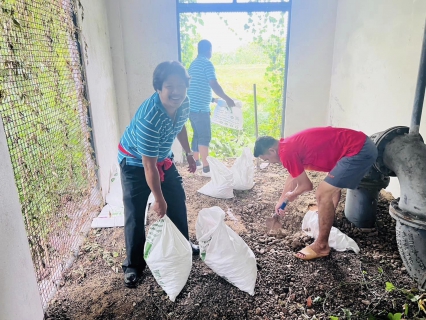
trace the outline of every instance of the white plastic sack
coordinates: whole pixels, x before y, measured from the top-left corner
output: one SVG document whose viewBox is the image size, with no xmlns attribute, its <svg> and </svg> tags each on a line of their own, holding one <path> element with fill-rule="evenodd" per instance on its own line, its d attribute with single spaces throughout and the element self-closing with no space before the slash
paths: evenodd
<svg viewBox="0 0 426 320">
<path fill-rule="evenodd" d="M 225 127 L 242 131 L 243 127 L 242 101 L 234 100 L 236 106 L 229 108 L 224 100 L 219 99 L 216 106 L 211 119 L 211 122 Z"/>
<path fill-rule="evenodd" d="M 336 228 L 332 227 L 330 232 L 329 241 L 329 246 L 337 251 L 351 250 L 353 251 L 358 254 L 360 250 L 356 242 L 351 238 Z M 302 230 L 310 236 L 316 239 L 318 236 L 319 232 L 318 213 L 315 211 L 308 211 L 305 215 L 302 224 Z"/>
<path fill-rule="evenodd" d="M 197 191 L 201 193 L 212 197 L 219 198 L 228 199 L 234 197 L 233 188 L 233 175 L 232 171 L 225 166 L 222 162 L 215 158 L 208 156 L 207 158 L 210 168 L 212 178 L 208 183 Z"/>
<path fill-rule="evenodd" d="M 214 207 L 202 209 L 199 213 L 196 225 L 196 235 L 199 242 L 201 259 L 216 273 L 241 290 L 254 296 L 254 289 L 257 276 L 257 271 L 255 255 L 241 237 L 225 224 L 224 220 L 225 216 L 225 212 L 220 208 L 216 206 Z"/>
<path fill-rule="evenodd" d="M 167 294 L 170 300 L 173 302 L 186 283 L 192 266 L 192 249 L 189 242 L 181 233 L 173 223 L 169 217 L 165 216 L 153 224 L 150 228 L 147 237 L 144 248 L 144 258 L 148 266 L 157 282 Z"/>
<path fill-rule="evenodd" d="M 233 174 L 233 189 L 238 190 L 248 190 L 254 187 L 254 182 L 254 163 L 253 165 L 254 156 L 249 148 L 244 148 L 241 156 L 236 159 L 233 166 L 232 166 L 231 170 Z"/>
<path fill-rule="evenodd" d="M 121 183 L 120 169 L 118 165 L 114 165 L 111 169 L 110 173 L 109 186 L 109 191 L 107 195 L 106 196 L 106 203 L 110 204 L 110 205 L 119 207 L 123 207 L 123 197 Z"/>
<path fill-rule="evenodd" d="M 109 205 L 111 204 L 106 204 L 103 208 L 98 216 L 92 220 L 91 228 L 101 228 L 116 227 L 120 227 L 124 226 L 124 207 L 120 207 Z"/>
</svg>

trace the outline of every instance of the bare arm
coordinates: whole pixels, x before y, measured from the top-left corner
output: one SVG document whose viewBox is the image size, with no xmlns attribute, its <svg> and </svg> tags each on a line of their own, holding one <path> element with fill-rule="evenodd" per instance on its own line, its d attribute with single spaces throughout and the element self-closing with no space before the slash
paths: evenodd
<svg viewBox="0 0 426 320">
<path fill-rule="evenodd" d="M 290 201 L 294 200 L 300 195 L 306 192 L 313 190 L 313 186 L 305 171 L 303 171 L 298 177 L 294 178 L 292 178 L 293 180 L 293 184 L 292 186 L 296 185 L 296 186 L 293 190 L 289 190 L 287 191 L 287 195 L 283 195 Z"/>
<path fill-rule="evenodd" d="M 186 128 L 186 126 L 184 125 L 181 131 L 177 136 L 178 140 L 186 153 L 190 153 L 191 151 L 189 144 Z M 188 166 L 188 171 L 192 173 L 196 171 L 196 164 L 194 159 L 193 156 L 187 156 Z"/>
<path fill-rule="evenodd" d="M 192 152 L 191 151 L 189 144 L 188 137 L 186 129 L 186 126 L 184 125 L 180 133 L 178 133 L 177 138 L 186 153 Z"/>
<path fill-rule="evenodd" d="M 160 176 L 157 167 L 157 157 L 152 157 L 142 156 L 142 160 L 143 162 L 146 180 L 149 187 L 155 198 L 156 202 L 153 207 L 153 210 L 156 211 L 160 218 L 166 214 L 167 209 L 167 205 L 162 192 L 161 187 Z"/>
<path fill-rule="evenodd" d="M 275 208 L 275 213 L 280 213 L 283 211 L 279 209 L 282 203 L 286 200 L 290 202 L 295 200 L 298 196 L 313 189 L 313 186 L 305 171 L 303 171 L 297 178 L 293 178 L 290 174 L 287 179 L 281 196 Z"/>
<path fill-rule="evenodd" d="M 209 82 L 210 86 L 215 93 L 220 97 L 225 100 L 229 108 L 230 107 L 235 106 L 235 103 L 232 98 L 231 98 L 227 95 L 226 94 L 220 85 L 217 80 L 210 80 Z"/>
</svg>

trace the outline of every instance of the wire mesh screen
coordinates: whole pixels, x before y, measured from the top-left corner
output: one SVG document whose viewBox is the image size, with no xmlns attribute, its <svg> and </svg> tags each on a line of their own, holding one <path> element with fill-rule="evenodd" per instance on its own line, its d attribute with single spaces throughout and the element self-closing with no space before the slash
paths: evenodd
<svg viewBox="0 0 426 320">
<path fill-rule="evenodd" d="M 98 192 L 88 116 L 88 104 L 84 97 L 84 87 L 74 21 L 74 2 L 69 0 L 2 0 L 0 16 L 0 112 L 3 121 L 21 204 L 30 247 L 43 305 L 46 306 L 56 287 L 61 283 L 63 271 L 76 251 L 81 240 L 81 232 L 90 225 L 90 220 L 96 213 L 101 203 L 101 196 Z"/>
</svg>

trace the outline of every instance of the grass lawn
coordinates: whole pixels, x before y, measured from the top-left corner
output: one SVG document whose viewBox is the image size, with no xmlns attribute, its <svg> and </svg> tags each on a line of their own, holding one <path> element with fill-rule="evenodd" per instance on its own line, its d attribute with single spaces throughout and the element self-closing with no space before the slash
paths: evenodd
<svg viewBox="0 0 426 320">
<path fill-rule="evenodd" d="M 230 96 L 234 98 L 245 102 L 248 101 L 252 101 L 253 93 L 253 84 L 256 84 L 257 88 L 257 95 L 258 99 L 261 98 L 262 90 L 267 84 L 264 78 L 265 70 L 267 66 L 266 64 L 260 64 L 258 65 L 216 65 L 215 67 L 218 80 L 225 92 Z"/>
<path fill-rule="evenodd" d="M 240 155 L 241 150 L 244 146 L 253 147 L 255 139 L 255 120 L 254 109 L 253 84 L 256 84 L 256 94 L 258 110 L 258 122 L 260 134 L 270 134 L 271 121 L 269 113 L 265 110 L 270 102 L 266 93 L 265 88 L 268 84 L 264 77 L 267 64 L 256 64 L 252 65 L 215 65 L 216 73 L 219 82 L 226 94 L 235 99 L 242 101 L 243 105 L 244 127 L 241 132 L 231 129 L 225 128 L 212 123 L 212 137 L 211 150 L 210 154 L 215 157 L 232 156 Z M 187 128 L 190 139 L 192 139 L 193 131 L 188 121 Z M 212 104 L 212 111 L 214 110 L 215 104 Z M 216 97 L 214 92 L 212 96 Z"/>
</svg>

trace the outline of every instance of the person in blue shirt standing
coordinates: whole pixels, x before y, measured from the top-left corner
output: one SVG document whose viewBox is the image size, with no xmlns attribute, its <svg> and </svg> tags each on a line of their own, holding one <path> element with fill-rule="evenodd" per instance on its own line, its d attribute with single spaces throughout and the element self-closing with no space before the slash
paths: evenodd
<svg viewBox="0 0 426 320">
<path fill-rule="evenodd" d="M 191 79 L 191 83 L 187 93 L 190 100 L 190 114 L 189 118 L 193 129 L 193 137 L 191 145 L 198 168 L 203 168 L 202 175 L 208 177 L 211 175 L 207 157 L 209 153 L 209 146 L 211 138 L 210 103 L 215 101 L 212 97 L 212 89 L 220 98 L 224 99 L 228 107 L 234 107 L 236 102 L 227 95 L 226 95 L 216 78 L 215 69 L 210 59 L 212 55 L 212 44 L 207 40 L 201 40 L 198 44 L 198 56 L 191 64 L 188 70 Z"/>
<path fill-rule="evenodd" d="M 122 265 L 124 273 L 124 281 L 126 286 L 135 287 L 146 265 L 143 256 L 143 252 L 145 241 L 145 210 L 150 192 L 155 196 L 155 202 L 152 208 L 160 218 L 166 214 L 185 237 L 189 240 L 186 203 L 186 198 L 182 183 L 182 179 L 173 162 L 171 150 L 172 144 L 176 137 L 181 144 L 186 154 L 190 172 L 196 172 L 196 164 L 189 145 L 185 124 L 189 116 L 189 103 L 187 92 L 190 77 L 182 64 L 176 61 L 165 61 L 156 67 L 153 76 L 153 87 L 156 92 L 140 106 L 130 124 L 126 129 L 119 143 L 118 160 L 120 164 L 124 206 L 126 258 Z M 199 254 L 199 247 L 192 244 L 194 254 Z"/>
</svg>

